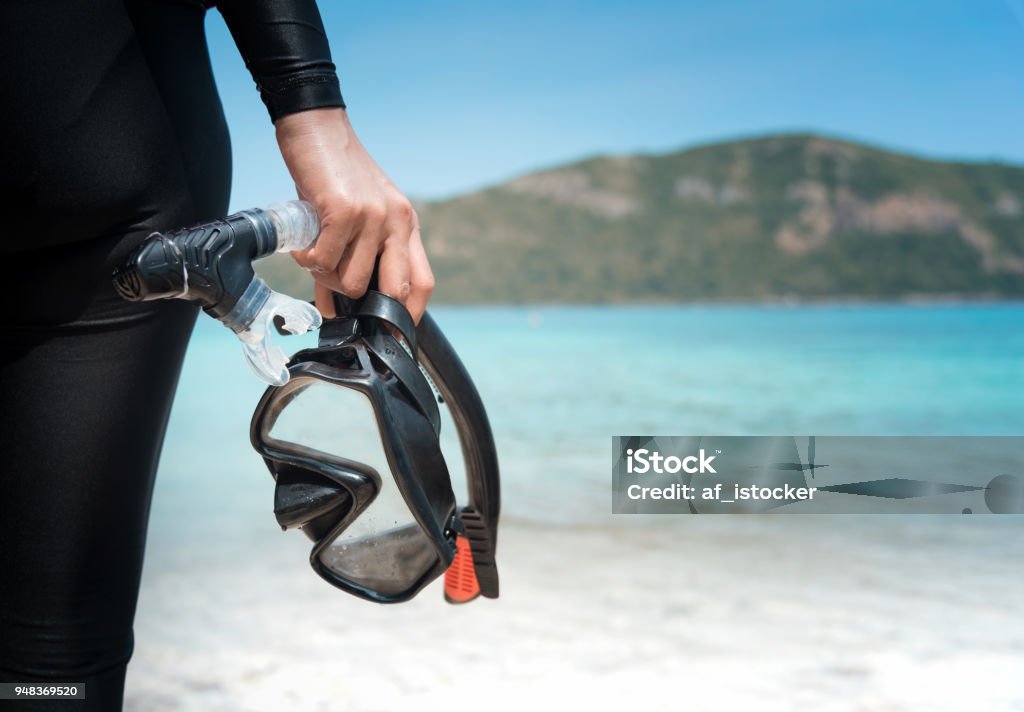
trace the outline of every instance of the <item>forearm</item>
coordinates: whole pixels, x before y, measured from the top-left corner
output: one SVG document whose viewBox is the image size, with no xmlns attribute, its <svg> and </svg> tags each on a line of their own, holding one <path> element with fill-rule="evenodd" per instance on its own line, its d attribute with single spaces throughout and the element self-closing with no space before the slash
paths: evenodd
<svg viewBox="0 0 1024 712">
<path fill-rule="evenodd" d="M 363 147 L 348 120 L 321 18 L 314 0 L 220 0 L 220 8 L 276 126 L 279 147 L 301 197 L 313 204 L 320 219 L 320 233 L 314 247 L 292 254 L 298 263 L 315 274 L 317 306 L 327 314 L 333 309 L 332 290 L 355 298 L 364 294 L 376 270 L 380 290 L 404 303 L 417 322 L 425 308 L 435 282 L 421 240 L 417 216 L 408 199 L 399 191 Z"/>
</svg>

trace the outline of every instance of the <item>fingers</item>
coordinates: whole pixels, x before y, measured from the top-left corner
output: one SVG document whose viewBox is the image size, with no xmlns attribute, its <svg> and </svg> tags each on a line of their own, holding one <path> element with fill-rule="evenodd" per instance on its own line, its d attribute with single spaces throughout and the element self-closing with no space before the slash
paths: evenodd
<svg viewBox="0 0 1024 712">
<path fill-rule="evenodd" d="M 323 284 L 316 282 L 314 288 L 314 299 L 315 305 L 324 318 L 332 318 L 336 316 L 336 311 L 333 299 L 334 290 Z"/>
<path fill-rule="evenodd" d="M 314 246 L 309 249 L 292 253 L 295 260 L 298 264 L 312 273 L 320 282 L 337 289 L 341 286 L 340 281 L 332 277 L 337 271 L 346 249 L 351 241 L 359 237 L 360 228 L 369 233 L 379 231 L 382 220 L 376 226 L 372 222 L 372 217 L 352 207 L 344 200 L 339 198 L 321 202 L 317 209 L 321 224 L 320 233 Z"/>
<path fill-rule="evenodd" d="M 378 290 L 404 303 L 418 325 L 434 288 L 434 277 L 423 246 L 418 224 L 413 230 L 409 240 L 393 239 L 386 241 L 381 255 L 378 275 Z M 340 285 L 335 287 L 318 280 L 315 285 L 315 304 L 326 319 L 336 315 L 333 297 L 335 290 L 355 299 L 365 294 L 377 256 L 367 249 L 360 250 L 358 243 L 353 245 L 353 250 L 344 257 L 336 273 L 332 273 L 330 283 Z"/>
<path fill-rule="evenodd" d="M 406 306 L 413 318 L 414 322 L 418 324 L 425 310 L 435 285 L 434 277 L 431 269 L 422 243 L 418 221 L 414 225 L 414 229 L 409 242 L 410 291 Z"/>
<path fill-rule="evenodd" d="M 351 298 L 358 298 L 364 296 L 373 275 L 379 250 L 379 242 L 369 239 L 365 236 L 361 236 L 350 244 L 349 248 L 342 257 L 335 276 L 338 291 Z"/>
<path fill-rule="evenodd" d="M 380 262 L 376 288 L 404 304 L 411 290 L 409 245 L 416 218 L 411 205 L 399 192 L 386 196 L 387 207 L 375 206 L 364 206 L 360 218 L 362 224 L 348 243 L 333 271 L 334 275 L 321 273 L 319 281 L 352 298 L 358 298 L 364 295 L 373 277 L 379 256 Z"/>
<path fill-rule="evenodd" d="M 410 202 L 400 194 L 389 215 L 388 229 L 389 233 L 381 252 L 379 270 L 379 290 L 406 305 L 411 289 L 411 274 L 409 245 L 417 220 L 416 214 Z"/>
<path fill-rule="evenodd" d="M 411 277 L 409 239 L 395 236 L 386 240 L 379 260 L 378 281 L 378 290 L 406 305 L 411 289 Z"/>
</svg>

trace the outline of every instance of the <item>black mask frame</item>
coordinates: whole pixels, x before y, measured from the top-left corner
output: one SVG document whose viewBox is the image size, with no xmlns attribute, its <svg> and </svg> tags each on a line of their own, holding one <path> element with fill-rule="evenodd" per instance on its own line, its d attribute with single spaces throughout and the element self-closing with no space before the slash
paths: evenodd
<svg viewBox="0 0 1024 712">
<path fill-rule="evenodd" d="M 289 383 L 268 389 L 255 410 L 250 431 L 252 445 L 262 456 L 276 482 L 274 511 L 282 528 L 300 527 L 314 543 L 309 560 L 315 571 L 334 586 L 365 599 L 381 603 L 407 601 L 447 569 L 455 556 L 457 535 L 467 538 L 481 595 L 493 598 L 498 596 L 498 580 L 494 557 L 500 501 L 497 455 L 485 409 L 464 366 L 432 318 L 425 314 L 417 329 L 401 303 L 372 290 L 361 300 L 336 299 L 338 317 L 326 321 L 321 329 L 319 347 L 298 352 L 289 363 Z M 412 575 L 392 581 L 359 579 L 331 566 L 331 545 L 369 507 L 381 490 L 382 476 L 369 466 L 273 437 L 269 433 L 283 409 L 306 388 L 318 382 L 354 389 L 365 395 L 372 405 L 393 479 L 421 533 L 417 546 L 399 550 L 399 545 L 390 544 L 396 557 L 419 562 Z M 440 413 L 426 370 L 450 410 L 459 435 L 469 483 L 470 505 L 458 510 L 439 439 Z M 386 556 L 389 540 L 382 538 Z"/>
</svg>

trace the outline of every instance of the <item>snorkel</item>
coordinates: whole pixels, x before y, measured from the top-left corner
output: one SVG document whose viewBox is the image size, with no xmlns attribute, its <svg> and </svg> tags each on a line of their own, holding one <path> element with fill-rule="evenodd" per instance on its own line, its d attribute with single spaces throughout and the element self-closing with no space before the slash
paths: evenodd
<svg viewBox="0 0 1024 712">
<path fill-rule="evenodd" d="M 319 233 L 319 220 L 313 207 L 305 201 L 289 201 L 258 209 L 246 210 L 219 220 L 165 233 L 153 232 L 114 274 L 114 287 L 120 296 L 129 301 L 146 301 L 160 299 L 181 299 L 196 302 L 210 315 L 232 330 L 240 340 L 246 360 L 259 378 L 272 385 L 283 385 L 288 380 L 287 357 L 270 339 L 275 317 L 280 317 L 283 329 L 296 335 L 320 327 L 321 315 L 313 305 L 274 291 L 254 271 L 253 262 L 274 253 L 306 249 L 314 243 Z"/>
<path fill-rule="evenodd" d="M 249 437 L 275 480 L 275 514 L 282 529 L 300 528 L 314 543 L 309 562 L 320 577 L 340 589 L 376 603 L 407 601 L 443 573 L 445 597 L 452 604 L 499 596 L 495 551 L 500 498 L 498 458 L 487 414 L 473 381 L 442 331 L 426 312 L 417 326 L 403 304 L 372 288 L 358 300 L 335 295 L 336 317 L 324 320 L 313 305 L 274 291 L 253 270 L 253 262 L 272 253 L 309 248 L 318 236 L 319 222 L 313 206 L 299 200 L 241 212 L 209 223 L 149 236 L 114 274 L 114 287 L 125 300 L 181 299 L 195 302 L 238 335 L 251 368 L 269 386 L 253 414 Z M 320 387 L 354 390 L 371 401 L 388 462 L 380 471 L 341 452 L 325 452 L 306 443 L 278 439 L 272 431 L 280 413 Z M 446 405 L 456 427 L 468 482 L 468 505 L 457 506 L 440 440 L 440 403 Z M 269 335 L 275 325 L 295 334 L 320 328 L 318 346 L 286 357 Z M 373 507 L 382 493 L 403 499 L 409 518 L 375 528 Z M 333 411 L 332 420 L 344 434 L 346 413 Z"/>
</svg>

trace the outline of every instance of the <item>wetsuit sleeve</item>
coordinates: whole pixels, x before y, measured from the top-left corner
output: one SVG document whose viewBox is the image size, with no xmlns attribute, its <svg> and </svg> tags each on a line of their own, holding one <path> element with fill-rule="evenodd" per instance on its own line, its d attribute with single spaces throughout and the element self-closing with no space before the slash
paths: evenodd
<svg viewBox="0 0 1024 712">
<path fill-rule="evenodd" d="M 315 0 L 217 0 L 216 5 L 222 15 L 274 121 L 286 115 L 310 109 L 328 107 L 345 107 L 323 24 Z"/>
</svg>

